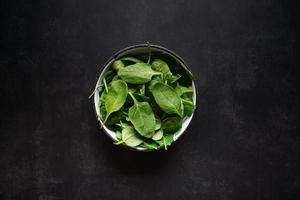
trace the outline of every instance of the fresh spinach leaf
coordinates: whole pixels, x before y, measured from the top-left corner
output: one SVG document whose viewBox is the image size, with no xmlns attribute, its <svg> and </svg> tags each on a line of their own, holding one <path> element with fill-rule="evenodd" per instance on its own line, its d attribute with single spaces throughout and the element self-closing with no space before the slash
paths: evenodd
<svg viewBox="0 0 300 200">
<path fill-rule="evenodd" d="M 189 100 L 182 99 L 183 107 L 184 107 L 184 111 L 185 115 L 190 116 L 192 115 L 195 109 L 195 107 L 192 100 L 193 99 Z"/>
<path fill-rule="evenodd" d="M 122 130 L 122 140 L 127 146 L 131 147 L 135 147 L 142 143 L 143 142 L 143 138 L 136 133 L 135 129 L 131 126 L 125 126 Z"/>
<path fill-rule="evenodd" d="M 181 117 L 183 117 L 183 112 L 181 104 L 181 101 L 176 92 L 173 88 L 166 84 L 158 82 L 153 86 L 152 91 L 153 96 L 156 102 L 163 111 L 169 114 L 177 114 Z"/>
<path fill-rule="evenodd" d="M 159 129 L 152 137 L 153 140 L 160 140 L 163 136 L 163 130 L 161 129 Z"/>
<path fill-rule="evenodd" d="M 140 146 L 146 149 L 152 150 L 156 150 L 156 149 L 160 148 L 160 145 L 156 142 L 152 140 L 148 139 L 149 140 L 145 140 Z"/>
<path fill-rule="evenodd" d="M 112 82 L 110 88 L 109 86 L 108 91 L 105 102 L 106 113 L 107 113 L 104 121 L 104 125 L 106 121 L 107 120 L 111 113 L 118 111 L 124 104 L 125 103 L 128 92 L 128 88 L 126 83 L 124 81 L 120 80 L 117 80 Z"/>
<path fill-rule="evenodd" d="M 156 123 L 155 130 L 159 130 L 161 127 L 161 120 L 158 115 L 155 115 L 155 119 Z"/>
<path fill-rule="evenodd" d="M 167 63 L 160 59 L 156 59 L 152 61 L 151 66 L 153 70 L 161 72 L 165 75 L 170 74 L 172 74 Z"/>
<path fill-rule="evenodd" d="M 112 68 L 117 71 L 118 71 L 124 68 L 125 67 L 124 63 L 120 60 L 115 60 L 112 65 Z"/>
<path fill-rule="evenodd" d="M 187 93 L 192 94 L 193 92 L 194 91 L 190 88 L 178 85 L 180 84 L 178 82 L 175 89 L 176 91 L 176 92 L 179 97 L 182 96 L 182 95 Z"/>
<path fill-rule="evenodd" d="M 182 119 L 178 117 L 167 117 L 169 118 L 165 118 L 162 122 L 162 127 L 161 127 L 164 132 L 168 134 L 173 134 L 177 131 L 182 127 Z"/>
<path fill-rule="evenodd" d="M 155 117 L 150 105 L 146 102 L 138 102 L 135 98 L 133 94 L 129 93 L 132 98 L 134 101 L 134 105 L 129 109 L 128 116 L 129 119 L 139 134 L 147 138 L 151 138 L 154 134 L 156 124 L 155 119 Z"/>
<path fill-rule="evenodd" d="M 149 82 L 154 75 L 160 75 L 161 73 L 152 70 L 150 65 L 145 63 L 135 63 L 137 64 L 130 65 L 124 68 L 119 71 L 118 72 L 119 77 L 123 80 L 128 83 L 135 84 L 143 84 Z"/>
<path fill-rule="evenodd" d="M 122 140 L 122 133 L 120 131 L 116 131 L 115 134 L 116 134 L 116 138 L 119 140 Z"/>
<path fill-rule="evenodd" d="M 157 141 L 155 141 L 159 146 L 160 147 L 164 147 L 166 151 L 167 149 L 167 147 L 171 145 L 174 140 L 173 137 L 174 137 L 173 134 L 167 134 L 163 135 L 162 139 L 161 139 Z"/>
</svg>

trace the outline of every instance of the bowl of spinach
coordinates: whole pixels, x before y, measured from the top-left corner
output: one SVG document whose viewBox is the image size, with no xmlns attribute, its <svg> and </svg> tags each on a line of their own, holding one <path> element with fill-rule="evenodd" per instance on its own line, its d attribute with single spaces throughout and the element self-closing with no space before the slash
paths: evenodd
<svg viewBox="0 0 300 200">
<path fill-rule="evenodd" d="M 114 142 L 114 144 L 123 146 L 140 151 L 151 151 L 161 149 L 166 149 L 183 134 L 189 125 L 193 117 L 196 106 L 196 90 L 192 74 L 183 60 L 176 54 L 166 48 L 156 45 L 142 44 L 125 48 L 118 52 L 107 61 L 102 69 L 94 91 L 91 96 L 94 95 L 94 104 L 96 115 L 101 127 L 104 131 Z"/>
</svg>

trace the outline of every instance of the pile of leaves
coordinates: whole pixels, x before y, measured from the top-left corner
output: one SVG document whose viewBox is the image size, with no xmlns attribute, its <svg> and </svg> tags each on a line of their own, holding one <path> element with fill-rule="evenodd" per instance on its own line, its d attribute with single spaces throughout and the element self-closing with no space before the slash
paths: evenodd
<svg viewBox="0 0 300 200">
<path fill-rule="evenodd" d="M 183 120 L 187 116 L 191 116 L 195 109 L 195 106 L 192 99 L 193 91 L 191 87 L 192 83 L 192 76 L 191 72 L 182 67 L 171 55 L 163 53 L 159 53 L 151 55 L 150 49 L 148 54 L 135 55 L 134 57 L 124 57 L 114 61 L 104 76 L 103 81 L 96 88 L 94 92 L 99 92 L 100 96 L 98 105 L 100 111 L 99 120 L 116 133 L 117 140 L 115 144 L 128 146 L 133 148 L 140 147 L 147 149 L 158 149 L 164 147 L 165 149 L 172 144 L 174 134 L 181 129 Z"/>
</svg>

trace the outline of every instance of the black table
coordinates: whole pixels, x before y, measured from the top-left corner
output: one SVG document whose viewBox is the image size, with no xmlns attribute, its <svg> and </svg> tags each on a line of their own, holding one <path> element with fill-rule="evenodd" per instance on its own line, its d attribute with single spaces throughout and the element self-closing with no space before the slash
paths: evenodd
<svg viewBox="0 0 300 200">
<path fill-rule="evenodd" d="M 299 9 L 290 1 L 218 1 L 214 0 L 194 1 L 81 1 L 71 1 L 1 2 L 0 78 L 1 98 L 0 155 L 0 199 L 38 199 L 43 200 L 66 199 L 206 199 L 300 199 L 299 152 L 300 148 L 299 125 L 299 88 L 295 87 L 300 76 L 299 63 Z M 184 58 L 195 75 L 198 88 L 198 107 L 189 131 L 167 151 L 155 153 L 139 153 L 119 148 L 99 129 L 94 113 L 93 103 L 88 97 L 94 86 L 102 65 L 113 53 L 127 46 L 146 42 L 164 46 L 174 51 Z"/>
</svg>

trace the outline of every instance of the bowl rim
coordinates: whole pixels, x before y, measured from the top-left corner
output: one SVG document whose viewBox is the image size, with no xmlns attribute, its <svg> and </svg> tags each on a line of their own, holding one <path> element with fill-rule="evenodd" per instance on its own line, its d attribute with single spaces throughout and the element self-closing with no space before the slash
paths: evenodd
<svg viewBox="0 0 300 200">
<path fill-rule="evenodd" d="M 137 45 L 132 45 L 121 49 L 108 58 L 106 62 L 101 66 L 100 70 L 100 74 L 97 76 L 96 81 L 96 88 L 97 86 L 99 81 L 102 76 L 103 71 L 108 67 L 108 64 L 118 57 L 121 54 L 127 51 L 139 48 L 144 48 L 146 47 L 155 48 L 166 52 L 178 59 L 184 65 L 181 67 L 184 67 L 191 72 L 192 76 L 191 77 L 194 88 L 195 95 L 194 105 L 195 103 L 195 109 L 193 113 L 190 117 L 191 118 L 187 126 L 186 127 L 178 137 L 173 141 L 172 145 L 188 130 L 190 126 L 193 121 L 194 115 L 196 114 L 197 108 L 197 86 L 194 78 L 194 74 L 192 72 L 185 61 L 177 54 L 171 50 L 165 47 L 159 45 L 151 44 L 135 44 Z M 102 125 L 101 120 L 98 118 L 95 101 L 96 96 L 94 93 L 93 104 L 94 111 L 96 118 L 96 119 L 100 126 L 100 129 L 104 131 L 107 136 L 113 141 L 117 141 L 102 127 L 106 125 Z M 120 145 L 124 148 L 139 152 L 153 152 L 162 151 L 163 149 L 164 148 L 152 149 L 146 149 L 141 147 L 137 148 L 133 147 L 130 147 L 126 145 Z"/>
</svg>

